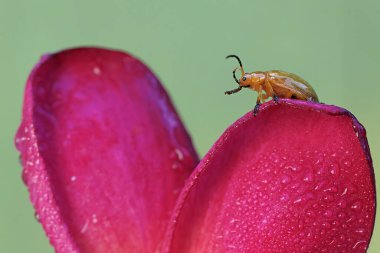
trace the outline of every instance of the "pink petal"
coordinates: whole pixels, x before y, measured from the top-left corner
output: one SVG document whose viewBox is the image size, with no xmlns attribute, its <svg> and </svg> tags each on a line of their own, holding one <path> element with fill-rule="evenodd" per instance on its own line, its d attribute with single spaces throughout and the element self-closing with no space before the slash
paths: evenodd
<svg viewBox="0 0 380 253">
<path fill-rule="evenodd" d="M 263 105 L 257 117 L 249 113 L 230 126 L 203 159 L 191 176 L 180 196 L 166 240 L 165 250 L 172 253 L 201 252 L 255 252 L 259 253 L 328 252 L 366 252 L 373 230 L 375 213 L 375 185 L 373 168 L 364 128 L 360 124 L 348 111 L 337 107 L 308 102 L 291 100 L 281 100 L 279 105 L 270 102 Z"/>
<path fill-rule="evenodd" d="M 30 197 L 37 215 L 57 253 L 81 252 L 94 253 L 155 252 L 162 242 L 162 237 L 176 199 L 186 179 L 198 161 L 190 139 L 175 110 L 168 96 L 155 76 L 143 63 L 129 55 L 122 52 L 96 48 L 78 48 L 64 51 L 44 57 L 31 73 L 26 87 L 22 122 L 16 137 L 16 144 L 22 155 L 23 170 L 23 178 L 30 192 Z"/>
</svg>

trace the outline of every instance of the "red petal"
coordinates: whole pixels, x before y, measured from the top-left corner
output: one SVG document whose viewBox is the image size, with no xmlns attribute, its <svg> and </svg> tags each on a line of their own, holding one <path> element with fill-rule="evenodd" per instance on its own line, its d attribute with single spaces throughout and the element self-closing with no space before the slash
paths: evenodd
<svg viewBox="0 0 380 253">
<path fill-rule="evenodd" d="M 176 199 L 187 177 L 197 163 L 197 157 L 190 140 L 166 93 L 152 72 L 141 62 L 129 55 L 121 52 L 94 48 L 82 48 L 64 51 L 44 57 L 30 75 L 26 89 L 22 123 L 16 137 L 17 146 L 22 155 L 23 176 L 38 217 L 57 253 L 80 252 L 96 253 L 147 252 L 154 252 L 162 241 L 162 237 Z"/>
<path fill-rule="evenodd" d="M 256 252 L 260 253 L 323 252 L 365 252 L 370 240 L 373 229 L 375 212 L 375 187 L 373 169 L 364 129 L 348 111 L 337 107 L 308 102 L 291 100 L 281 100 L 279 105 L 270 102 L 263 105 L 257 117 L 249 113 L 228 128 L 201 162 L 191 176 L 180 196 L 165 245 L 166 252 Z"/>
</svg>

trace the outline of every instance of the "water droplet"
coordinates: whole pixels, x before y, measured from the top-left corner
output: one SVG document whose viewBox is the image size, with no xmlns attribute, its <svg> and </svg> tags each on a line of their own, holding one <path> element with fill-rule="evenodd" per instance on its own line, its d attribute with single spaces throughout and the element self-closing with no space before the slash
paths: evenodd
<svg viewBox="0 0 380 253">
<path fill-rule="evenodd" d="M 314 179 L 314 175 L 311 173 L 309 173 L 305 175 L 303 179 L 304 182 L 312 182 Z"/>
<path fill-rule="evenodd" d="M 326 202 L 333 202 L 335 198 L 334 197 L 334 196 L 330 194 L 327 194 L 323 196 L 323 200 Z"/>
<path fill-rule="evenodd" d="M 366 241 L 362 240 L 361 240 L 359 241 L 358 241 L 354 244 L 353 249 L 361 247 L 359 246 L 364 244 L 365 247 Z"/>
<path fill-rule="evenodd" d="M 77 177 L 75 176 L 73 176 L 70 178 L 71 182 L 75 182 L 77 179 Z"/>
<path fill-rule="evenodd" d="M 347 160 L 346 160 L 342 163 L 347 167 L 351 167 L 351 162 Z"/>
<path fill-rule="evenodd" d="M 338 188 L 335 186 L 330 186 L 332 187 L 328 187 L 322 191 L 325 191 L 323 192 L 337 193 L 338 192 Z"/>
<path fill-rule="evenodd" d="M 296 182 L 292 184 L 291 183 L 290 189 L 294 191 L 298 189 L 300 186 L 301 185 L 297 182 Z"/>
<path fill-rule="evenodd" d="M 86 232 L 87 229 L 89 224 L 88 220 L 87 219 L 85 223 L 82 227 L 80 233 L 82 233 L 82 234 Z"/>
<path fill-rule="evenodd" d="M 344 219 L 346 217 L 346 213 L 344 212 L 339 212 L 337 216 L 339 217 L 337 218 Z"/>
<path fill-rule="evenodd" d="M 327 186 L 327 182 L 325 181 L 320 181 L 316 183 L 314 187 L 314 191 L 315 189 L 317 191 L 322 189 L 322 187 L 323 189 L 326 184 Z"/>
<path fill-rule="evenodd" d="M 322 224 L 321 224 L 324 228 L 329 229 L 330 229 L 331 225 L 329 222 L 322 222 Z"/>
<path fill-rule="evenodd" d="M 301 168 L 297 166 L 286 166 L 285 169 L 287 169 L 293 172 L 297 172 L 301 171 Z"/>
<path fill-rule="evenodd" d="M 316 170 L 316 174 L 318 175 L 322 175 L 325 174 L 326 170 L 326 168 L 322 166 L 320 168 L 319 166 Z"/>
<path fill-rule="evenodd" d="M 356 231 L 355 232 L 360 234 L 364 234 L 365 232 L 365 228 L 358 228 L 354 230 Z"/>
<path fill-rule="evenodd" d="M 270 187 L 270 191 L 273 192 L 277 191 L 277 187 L 278 186 L 274 185 Z"/>
<path fill-rule="evenodd" d="M 360 201 L 356 201 L 352 203 L 350 208 L 353 210 L 358 211 L 360 211 L 362 206 L 361 207 L 361 203 Z"/>
<path fill-rule="evenodd" d="M 92 223 L 96 224 L 98 221 L 96 214 L 93 214 L 92 217 Z"/>
<path fill-rule="evenodd" d="M 184 159 L 184 155 L 183 155 L 182 151 L 176 148 L 175 151 L 175 152 L 177 156 L 178 160 L 182 161 Z"/>
<path fill-rule="evenodd" d="M 292 202 L 295 204 L 300 203 L 302 200 L 301 196 L 300 198 L 298 198 L 294 201 Z"/>
<path fill-rule="evenodd" d="M 338 176 L 340 172 L 340 169 L 338 165 L 336 164 L 331 164 L 329 171 L 330 174 L 334 176 Z"/>
<path fill-rule="evenodd" d="M 332 217 L 333 213 L 331 210 L 327 210 L 322 214 L 326 217 Z"/>
<path fill-rule="evenodd" d="M 284 184 L 288 184 L 291 180 L 291 178 L 289 176 L 285 175 L 284 175 L 281 180 L 281 183 Z"/>
<path fill-rule="evenodd" d="M 233 224 L 239 221 L 240 220 L 235 219 L 231 219 L 230 222 L 230 224 Z"/>
<path fill-rule="evenodd" d="M 346 223 L 348 223 L 352 222 L 356 220 L 356 217 L 353 215 L 349 217 L 350 218 L 346 220 Z"/>
<path fill-rule="evenodd" d="M 40 217 L 38 213 L 36 211 L 34 214 L 35 219 L 39 222 L 40 222 Z"/>
<path fill-rule="evenodd" d="M 175 162 L 176 163 L 173 163 L 171 167 L 173 170 L 176 170 L 181 167 L 180 166 L 179 164 Z"/>
<path fill-rule="evenodd" d="M 38 181 L 38 176 L 36 175 L 34 175 L 31 180 L 31 183 L 36 184 Z"/>
<path fill-rule="evenodd" d="M 339 200 L 337 204 L 339 207 L 344 208 L 348 205 L 347 204 L 346 200 Z"/>
<path fill-rule="evenodd" d="M 287 194 L 283 194 L 280 199 L 282 201 L 288 201 L 289 199 L 289 195 Z"/>
<path fill-rule="evenodd" d="M 315 217 L 315 212 L 313 210 L 309 209 L 307 210 L 306 211 L 306 215 L 309 217 Z"/>
<path fill-rule="evenodd" d="M 99 67 L 97 66 L 93 68 L 93 73 L 96 75 L 100 75 L 101 73 L 101 71 Z"/>
</svg>

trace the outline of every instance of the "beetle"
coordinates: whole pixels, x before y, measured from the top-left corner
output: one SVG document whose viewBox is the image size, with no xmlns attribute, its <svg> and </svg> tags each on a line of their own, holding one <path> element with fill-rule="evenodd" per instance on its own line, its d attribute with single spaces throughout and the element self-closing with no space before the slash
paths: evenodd
<svg viewBox="0 0 380 253">
<path fill-rule="evenodd" d="M 259 108 L 262 102 L 269 97 L 272 97 L 276 104 L 278 103 L 278 98 L 287 98 L 319 102 L 318 96 L 310 84 L 302 78 L 295 74 L 279 70 L 263 71 L 257 71 L 249 73 L 245 73 L 240 58 L 235 55 L 229 55 L 225 58 L 236 58 L 240 66 L 233 70 L 233 77 L 240 87 L 225 92 L 225 94 L 230 95 L 238 92 L 243 88 L 248 88 L 257 92 L 258 94 L 256 105 L 253 111 L 254 115 L 256 116 L 259 110 Z M 241 79 L 237 79 L 235 73 L 239 68 L 242 75 Z M 264 90 L 265 94 L 262 94 Z"/>
</svg>

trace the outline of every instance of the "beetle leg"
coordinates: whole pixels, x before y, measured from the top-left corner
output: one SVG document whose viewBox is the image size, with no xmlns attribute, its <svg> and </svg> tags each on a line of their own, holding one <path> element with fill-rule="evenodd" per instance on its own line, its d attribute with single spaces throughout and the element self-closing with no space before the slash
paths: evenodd
<svg viewBox="0 0 380 253">
<path fill-rule="evenodd" d="M 273 99 L 276 105 L 277 103 L 278 105 L 278 101 L 279 99 L 277 95 L 273 95 Z"/>
<path fill-rule="evenodd" d="M 260 105 L 262 104 L 256 104 L 255 108 L 254 106 L 253 115 L 256 116 L 257 116 L 257 115 L 259 111 Z"/>
<path fill-rule="evenodd" d="M 267 94 L 262 94 L 262 98 L 261 102 L 263 102 L 269 97 L 271 97 Z M 278 104 L 278 101 L 279 99 L 277 95 L 273 95 L 273 99 L 276 104 Z"/>
<path fill-rule="evenodd" d="M 270 78 L 268 77 L 268 73 L 266 73 L 265 84 L 265 89 L 267 96 L 266 98 L 270 96 L 272 96 L 275 103 L 278 104 L 278 96 L 274 93 L 271 82 L 270 83 Z"/>
<path fill-rule="evenodd" d="M 263 97 L 262 91 L 262 87 L 260 86 L 258 91 L 258 95 L 256 105 L 253 111 L 254 116 L 256 116 L 259 110 Z"/>
<path fill-rule="evenodd" d="M 264 102 L 269 96 L 267 93 L 266 94 L 262 94 L 261 102 Z"/>
</svg>

